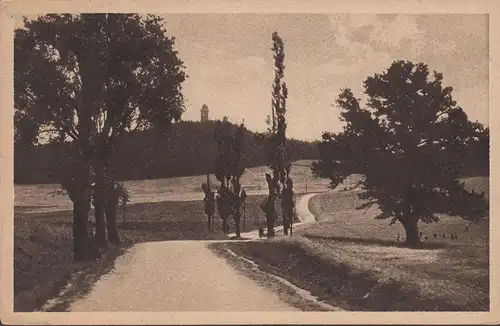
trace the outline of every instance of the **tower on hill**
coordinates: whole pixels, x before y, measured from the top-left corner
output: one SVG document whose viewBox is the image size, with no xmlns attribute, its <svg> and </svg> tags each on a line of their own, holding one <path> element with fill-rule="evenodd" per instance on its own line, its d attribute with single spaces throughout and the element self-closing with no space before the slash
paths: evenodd
<svg viewBox="0 0 500 326">
<path fill-rule="evenodd" d="M 200 121 L 202 122 L 206 122 L 209 121 L 209 110 L 207 105 L 205 104 L 203 104 L 201 110 L 201 117 Z"/>
</svg>

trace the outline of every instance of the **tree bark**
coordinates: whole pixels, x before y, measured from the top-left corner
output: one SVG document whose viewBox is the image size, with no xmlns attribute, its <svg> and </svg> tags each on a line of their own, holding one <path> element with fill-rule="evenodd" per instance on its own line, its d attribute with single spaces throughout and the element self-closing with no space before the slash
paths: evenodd
<svg viewBox="0 0 500 326">
<path fill-rule="evenodd" d="M 74 259 L 77 261 L 84 261 L 89 257 L 88 246 L 89 242 L 88 221 L 88 214 L 90 210 L 90 194 L 89 190 L 90 184 L 90 166 L 81 160 L 83 156 L 80 156 L 79 159 L 75 165 L 76 169 L 62 179 L 61 185 L 67 192 L 73 204 L 73 221 L 72 225 L 73 245 Z M 81 155 L 80 152 L 76 155 Z"/>
<path fill-rule="evenodd" d="M 289 223 L 288 208 L 287 210 L 286 203 L 283 202 L 283 198 L 282 200 L 282 214 L 284 235 L 288 235 Z"/>
<path fill-rule="evenodd" d="M 235 229 L 236 237 L 240 237 L 241 232 L 240 229 L 240 221 L 241 217 L 240 210 L 240 205 L 238 202 L 236 205 L 236 209 L 234 217 L 235 225 Z M 236 199 L 239 200 L 239 199 L 240 198 Z"/>
<path fill-rule="evenodd" d="M 267 205 L 266 209 L 267 229 L 267 237 L 270 238 L 275 236 L 274 224 L 276 217 L 276 210 L 274 204 L 274 200 L 273 195 L 269 196 Z"/>
<path fill-rule="evenodd" d="M 405 229 L 406 237 L 405 243 L 409 246 L 416 247 L 414 246 L 419 246 L 421 243 L 420 236 L 419 238 L 418 222 L 416 219 L 412 218 L 407 218 L 404 224 L 403 225 Z"/>
<path fill-rule="evenodd" d="M 269 216 L 267 219 L 267 237 L 270 238 L 274 237 L 275 236 L 274 223 L 273 219 L 274 220 L 272 216 Z"/>
<path fill-rule="evenodd" d="M 107 207 L 106 189 L 104 173 L 104 167 L 99 163 L 97 163 L 95 169 L 96 167 L 96 180 L 94 192 L 94 206 L 95 210 L 96 232 L 96 237 L 98 244 L 101 248 L 106 248 L 108 244 L 107 245 L 106 224 L 106 220 L 105 211 Z"/>
<path fill-rule="evenodd" d="M 112 196 L 114 197 L 108 199 L 106 203 L 106 213 L 107 227 L 108 237 L 110 242 L 115 245 L 119 244 L 121 241 L 117 229 L 117 212 L 118 200 L 115 200 L 116 196 Z"/>
<path fill-rule="evenodd" d="M 228 234 L 229 232 L 229 222 L 228 224 L 229 218 L 229 214 L 224 217 L 224 234 Z"/>
<path fill-rule="evenodd" d="M 87 260 L 88 256 L 87 248 L 89 240 L 88 237 L 88 227 L 87 223 L 88 219 L 88 214 L 90 207 L 88 200 L 86 200 L 84 196 L 80 195 L 73 204 L 73 239 L 74 259 L 77 261 L 83 261 Z"/>
<path fill-rule="evenodd" d="M 273 179 L 270 174 L 266 173 L 266 179 L 268 186 L 269 193 L 266 204 L 265 208 L 265 212 L 267 225 L 267 237 L 270 238 L 275 236 L 274 225 L 276 219 L 275 196 L 274 192 L 276 188 L 277 180 L 276 175 Z"/>
</svg>

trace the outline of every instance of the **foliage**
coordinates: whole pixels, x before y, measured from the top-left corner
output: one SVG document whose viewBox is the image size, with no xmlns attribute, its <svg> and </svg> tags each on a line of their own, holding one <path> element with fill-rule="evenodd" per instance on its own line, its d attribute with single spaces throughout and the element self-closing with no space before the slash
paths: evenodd
<svg viewBox="0 0 500 326">
<path fill-rule="evenodd" d="M 286 130 L 286 101 L 288 97 L 288 89 L 285 82 L 283 82 L 285 65 L 284 64 L 285 54 L 283 41 L 277 32 L 272 32 L 272 48 L 275 65 L 274 77 L 272 89 L 271 111 L 271 115 L 267 117 L 266 122 L 269 126 L 267 133 L 257 135 L 258 139 L 264 143 L 264 147 L 268 160 L 267 164 L 272 172 L 272 176 L 266 172 L 266 178 L 269 190 L 269 194 L 267 202 L 261 206 L 267 217 L 268 237 L 274 236 L 274 223 L 276 216 L 275 200 L 277 196 L 281 195 L 281 190 L 285 188 L 287 184 L 292 184 L 291 180 L 289 176 L 291 165 L 291 152 L 287 145 Z M 284 232 L 287 233 L 287 228 Z"/>
<path fill-rule="evenodd" d="M 86 227 L 91 197 L 95 198 L 96 234 L 101 246 L 105 246 L 106 236 L 104 213 L 108 221 L 108 231 L 117 242 L 115 198 L 109 197 L 107 189 L 114 181 L 109 165 L 124 133 L 134 129 L 155 129 L 163 132 L 174 121 L 179 120 L 184 108 L 181 83 L 185 80 L 184 66 L 174 49 L 174 39 L 166 37 L 161 18 L 151 15 L 143 16 L 136 14 L 48 14 L 31 21 L 24 20 L 25 28 L 15 30 L 14 50 L 15 138 L 25 144 L 40 142 L 40 134 L 45 132 L 45 138 L 60 143 L 71 141 L 74 163 L 65 174 L 57 176 L 74 204 L 74 246 L 76 259 L 84 259 L 88 242 Z"/>
<path fill-rule="evenodd" d="M 183 64 L 174 48 L 174 38 L 166 37 L 161 18 L 150 15 L 144 17 L 137 14 L 85 14 L 81 15 L 59 14 L 49 14 L 32 21 L 25 20 L 25 28 L 15 30 L 15 60 L 14 81 L 15 85 L 16 133 L 19 139 L 27 138 L 36 142 L 36 135 L 49 132 L 60 141 L 80 139 L 79 126 L 85 113 L 91 115 L 94 133 L 102 135 L 102 141 L 108 141 L 121 135 L 126 131 L 135 128 L 142 129 L 166 124 L 179 119 L 184 109 L 181 84 L 186 78 Z M 97 94 L 103 91 L 106 96 L 99 99 L 95 111 L 90 112 L 89 100 L 84 97 L 84 86 Z"/>
<path fill-rule="evenodd" d="M 227 232 L 226 222 L 228 217 L 225 213 L 232 211 L 235 222 L 236 230 L 236 236 L 240 236 L 240 208 L 245 196 L 241 188 L 240 179 L 245 171 L 242 161 L 244 150 L 244 137 L 245 127 L 242 123 L 238 128 L 234 126 L 229 122 L 227 117 L 224 117 L 223 121 L 217 121 L 214 134 L 214 138 L 218 146 L 218 155 L 215 161 L 215 175 L 217 180 L 221 182 L 221 187 L 219 191 L 219 204 L 233 208 L 227 211 L 219 209 L 224 221 L 224 231 Z"/>
<path fill-rule="evenodd" d="M 245 169 L 241 164 L 243 155 L 244 143 L 244 134 L 245 128 L 243 124 L 236 128 L 228 121 L 227 117 L 224 117 L 223 121 L 217 121 L 214 134 L 214 138 L 218 147 L 218 155 L 215 161 L 215 177 L 221 182 L 228 182 L 234 178 L 242 177 Z"/>
<path fill-rule="evenodd" d="M 267 133 L 263 134 L 258 134 L 259 139 L 264 141 L 266 154 L 268 158 L 268 165 L 271 169 L 273 173 L 283 184 L 289 173 L 291 161 L 291 153 L 286 145 L 286 101 L 288 97 L 288 89 L 285 82 L 283 82 L 285 65 L 284 64 L 285 54 L 283 41 L 276 31 L 272 35 L 273 46 L 272 49 L 275 62 L 275 74 L 272 88 L 271 115 L 267 117 L 266 122 L 269 126 Z"/>
<path fill-rule="evenodd" d="M 343 131 L 337 134 L 325 133 L 319 146 L 320 160 L 312 166 L 316 175 L 331 178 L 331 186 L 335 186 L 350 174 L 359 173 L 365 176 L 363 183 L 365 191 L 360 194 L 361 198 L 370 200 L 364 208 L 377 203 L 382 213 L 375 218 L 382 219 L 391 218 L 391 223 L 402 222 L 407 232 L 407 242 L 419 243 L 417 221 L 430 222 L 438 221 L 437 213 L 446 213 L 463 216 L 469 219 L 478 219 L 486 214 L 488 206 L 480 194 L 466 192 L 458 180 L 463 159 L 472 143 L 484 143 L 486 135 L 479 123 L 471 123 L 462 109 L 451 97 L 452 87 L 442 87 L 443 75 L 434 71 L 433 79 L 429 78 L 428 68 L 424 63 L 414 64 L 406 61 L 395 61 L 388 70 L 365 79 L 365 93 L 368 97 L 366 108 L 362 107 L 359 101 L 349 89 L 343 89 L 336 102 L 341 109 L 341 119 L 346 123 Z"/>
<path fill-rule="evenodd" d="M 116 189 L 115 189 L 119 202 L 123 208 L 124 207 L 130 202 L 130 195 L 127 189 L 123 183 L 118 182 L 117 184 L 116 182 Z"/>
</svg>

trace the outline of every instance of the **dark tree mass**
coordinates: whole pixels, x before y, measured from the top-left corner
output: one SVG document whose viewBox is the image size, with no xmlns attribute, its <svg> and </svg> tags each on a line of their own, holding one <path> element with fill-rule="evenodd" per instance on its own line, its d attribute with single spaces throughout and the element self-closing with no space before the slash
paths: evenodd
<svg viewBox="0 0 500 326">
<path fill-rule="evenodd" d="M 215 122 L 210 121 L 206 123 L 185 121 L 172 124 L 169 134 L 159 136 L 153 131 L 134 131 L 125 134 L 121 145 L 117 148 L 112 161 L 115 176 L 117 180 L 135 180 L 161 178 L 215 173 L 215 159 L 218 154 L 217 144 L 213 140 Z M 71 147 L 71 143 L 59 144 L 49 144 L 26 148 L 19 142 L 15 142 L 15 184 L 53 183 L 57 181 L 57 176 L 60 172 L 60 163 L 66 159 L 66 153 Z M 243 164 L 246 168 L 265 165 L 268 160 L 261 143 L 255 139 L 255 134 L 249 130 L 244 130 L 246 153 L 242 160 Z M 314 159 L 318 157 L 316 143 L 288 139 L 287 141 L 293 160 L 308 159 Z"/>
<path fill-rule="evenodd" d="M 66 150 L 48 158 L 53 166 L 52 176 L 53 182 L 60 183 L 69 195 L 74 205 L 73 235 L 75 259 L 80 260 L 91 258 L 88 254 L 88 214 L 92 200 L 94 204 L 96 220 L 96 241 L 100 247 L 107 247 L 107 240 L 116 243 L 120 242 L 116 230 L 116 210 L 110 207 L 117 203 L 116 179 L 111 164 L 116 151 L 124 141 L 124 135 L 132 130 L 153 130 L 159 135 L 163 134 L 171 123 L 179 120 L 184 110 L 184 100 L 181 86 L 186 77 L 183 64 L 174 47 L 174 39 L 167 36 L 160 17 L 152 15 L 126 14 L 48 14 L 31 21 L 25 20 L 24 27 L 16 30 L 14 39 L 15 139 L 27 149 L 43 140 L 48 140 L 54 148 L 64 146 Z M 21 162 L 34 162 L 37 158 L 24 160 L 17 150 L 15 159 Z"/>
<path fill-rule="evenodd" d="M 364 81 L 365 94 L 369 97 L 365 108 L 349 89 L 343 89 L 336 102 L 341 110 L 341 119 L 346 123 L 343 131 L 337 134 L 325 133 L 319 147 L 320 161 L 314 164 L 313 170 L 317 175 L 330 178 L 333 187 L 352 173 L 364 174 L 363 186 L 365 191 L 360 194 L 360 198 L 369 200 L 362 208 L 377 204 L 382 213 L 376 219 L 390 218 L 392 223 L 399 222 L 404 226 L 406 233 L 406 242 L 412 246 L 420 243 L 418 221 L 427 223 L 439 221 L 436 212 L 462 216 L 467 219 L 476 220 L 486 216 L 488 205 L 481 194 L 466 191 L 458 180 L 467 162 L 472 160 L 470 155 L 478 154 L 477 160 L 484 161 L 488 153 L 489 131 L 480 124 L 469 121 L 465 113 L 452 98 L 452 88 L 442 86 L 442 74 L 435 72 L 431 78 L 426 64 L 415 64 L 405 61 L 395 61 L 387 70 Z"/>
</svg>

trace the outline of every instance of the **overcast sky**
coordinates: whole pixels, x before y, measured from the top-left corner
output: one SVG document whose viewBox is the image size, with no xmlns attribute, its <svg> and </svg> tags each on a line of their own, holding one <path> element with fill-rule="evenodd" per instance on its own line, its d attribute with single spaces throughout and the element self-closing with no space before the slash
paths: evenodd
<svg viewBox="0 0 500 326">
<path fill-rule="evenodd" d="M 185 96 L 188 102 L 184 120 L 199 120 L 201 105 L 207 103 L 212 118 L 221 118 L 226 114 L 234 122 L 244 121 L 249 129 L 262 130 L 266 128 L 265 119 L 270 110 L 271 87 L 274 69 L 271 48 L 271 33 L 276 30 L 284 40 L 286 57 L 285 80 L 289 89 L 289 98 L 287 108 L 289 137 L 309 140 L 318 139 L 324 131 L 340 131 L 339 108 L 331 107 L 342 88 L 350 87 L 358 98 L 362 96 L 362 80 L 389 67 L 392 61 L 402 59 L 423 62 L 429 65 L 429 69 L 444 73 L 444 84 L 454 86 L 454 97 L 472 119 L 488 124 L 488 15 L 442 15 L 306 14 L 169 14 L 165 15 L 167 34 L 176 37 L 177 48 L 186 65 L 189 78 L 185 83 Z"/>
<path fill-rule="evenodd" d="M 433 14 L 429 15 L 316 14 L 164 14 L 167 35 L 176 37 L 176 45 L 180 57 L 185 63 L 189 77 L 184 86 L 184 94 L 187 101 L 187 109 L 182 119 L 199 121 L 201 105 L 207 104 L 210 110 L 210 118 L 215 119 L 227 116 L 234 122 L 244 121 L 248 128 L 255 131 L 263 131 L 266 127 L 265 120 L 271 109 L 271 87 L 274 76 L 274 63 L 271 50 L 271 33 L 276 30 L 285 42 L 285 78 L 289 91 L 289 98 L 287 103 L 288 135 L 294 138 L 309 140 L 319 139 L 324 131 L 340 131 L 342 126 L 339 120 L 339 109 L 332 106 L 342 88 L 351 88 L 356 97 L 363 97 L 362 82 L 369 76 L 388 68 L 394 60 L 408 60 L 427 63 L 430 69 L 443 73 L 445 85 L 454 86 L 453 97 L 464 109 L 472 120 L 488 124 L 488 15 Z M 19 16 L 16 25 L 22 24 Z"/>
</svg>

